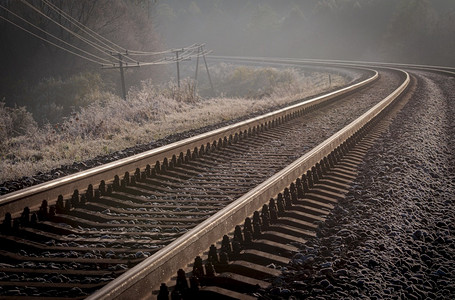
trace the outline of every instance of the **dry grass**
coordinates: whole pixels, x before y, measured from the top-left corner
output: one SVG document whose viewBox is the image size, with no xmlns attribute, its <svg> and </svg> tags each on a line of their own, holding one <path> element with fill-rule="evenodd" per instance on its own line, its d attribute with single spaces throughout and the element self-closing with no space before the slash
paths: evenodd
<svg viewBox="0 0 455 300">
<path fill-rule="evenodd" d="M 112 93 L 96 91 L 91 97 L 102 100 L 88 101 L 90 104 L 69 116 L 59 125 L 47 125 L 40 128 L 34 127 L 20 135 L 3 136 L 0 146 L 0 182 L 16 179 L 25 176 L 31 176 L 39 172 L 47 172 L 54 168 L 114 152 L 139 144 L 147 143 L 169 135 L 240 117 L 248 114 L 291 102 L 326 91 L 329 87 L 327 74 L 315 73 L 310 77 L 306 77 L 293 70 L 286 70 L 293 76 L 290 81 L 277 85 L 265 95 L 262 93 L 259 98 L 221 97 L 202 99 L 194 96 L 191 81 L 182 82 L 183 90 L 177 91 L 174 84 L 159 88 L 154 86 L 149 82 L 144 82 L 138 87 L 131 89 L 128 95 L 128 101 L 124 101 Z M 349 79 L 332 73 L 332 88 L 345 85 Z M 279 73 L 284 71 L 274 70 Z"/>
</svg>

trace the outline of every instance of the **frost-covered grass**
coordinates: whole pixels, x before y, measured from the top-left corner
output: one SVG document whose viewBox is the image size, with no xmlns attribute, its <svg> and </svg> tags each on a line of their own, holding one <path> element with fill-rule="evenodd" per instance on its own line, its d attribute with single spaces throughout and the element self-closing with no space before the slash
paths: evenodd
<svg viewBox="0 0 455 300">
<path fill-rule="evenodd" d="M 95 91 L 89 105 L 80 108 L 57 125 L 47 125 L 39 127 L 33 122 L 27 119 L 30 128 L 21 128 L 20 134 L 14 131 L 13 118 L 3 118 L 0 122 L 0 182 L 33 175 L 39 172 L 46 172 L 60 166 L 86 160 L 100 155 L 104 155 L 136 145 L 147 143 L 177 133 L 236 118 L 269 108 L 288 103 L 323 92 L 330 88 L 328 81 L 328 74 L 314 73 L 310 76 L 305 76 L 297 71 L 289 69 L 283 70 L 267 68 L 265 74 L 247 69 L 235 70 L 229 84 L 235 89 L 235 82 L 238 81 L 245 95 L 240 97 L 237 90 L 232 97 L 222 96 L 204 99 L 194 94 L 194 85 L 188 80 L 183 81 L 179 91 L 174 84 L 158 87 L 147 81 L 129 91 L 127 102 L 110 92 Z M 344 85 L 349 79 L 339 75 L 332 74 L 332 88 Z M 15 110 L 0 106 L 0 114 L 10 116 Z M 263 88 L 257 88 L 258 81 L 260 84 L 269 83 Z M 244 84 L 247 80 L 255 82 L 248 87 Z M 258 75 L 262 76 L 260 81 L 251 79 Z M 276 78 L 284 79 L 279 83 L 273 82 Z M 26 114 L 22 108 L 16 108 L 21 110 L 20 115 Z M 245 74 L 251 76 L 241 80 Z"/>
</svg>

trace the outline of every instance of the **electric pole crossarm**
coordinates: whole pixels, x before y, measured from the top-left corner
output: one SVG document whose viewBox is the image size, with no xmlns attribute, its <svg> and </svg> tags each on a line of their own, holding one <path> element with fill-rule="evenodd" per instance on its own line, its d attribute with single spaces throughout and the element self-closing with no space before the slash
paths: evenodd
<svg viewBox="0 0 455 300">
<path fill-rule="evenodd" d="M 117 64 L 116 64 L 112 66 L 103 65 L 102 64 L 101 69 L 109 70 L 107 69 L 118 69 L 121 67 Z M 142 66 L 143 65 L 124 65 L 122 66 L 124 69 L 131 68 L 138 68 Z"/>
<path fill-rule="evenodd" d="M 133 63 L 125 61 L 125 59 L 129 59 L 130 51 L 126 50 L 123 52 L 110 52 L 109 54 L 117 59 L 118 61 L 111 64 L 102 64 L 100 69 L 119 69 L 120 75 L 122 94 L 122 98 L 126 101 L 126 89 L 124 69 L 129 68 L 135 68 L 143 66 L 158 65 L 176 63 L 177 71 L 177 80 L 178 88 L 181 88 L 180 79 L 180 62 L 190 60 L 195 56 L 197 59 L 197 63 L 195 77 L 195 89 L 194 93 L 196 94 L 196 90 L 198 77 L 199 61 L 200 57 L 203 57 L 212 92 L 214 91 L 212 80 L 210 76 L 206 58 L 205 56 L 211 53 L 213 51 L 208 51 L 204 49 L 204 44 L 194 44 L 189 47 L 169 50 L 164 52 L 153 54 L 159 54 L 174 53 L 175 57 L 164 57 L 147 62 L 142 62 L 136 61 Z M 140 52 L 141 54 L 148 52 Z"/>
</svg>

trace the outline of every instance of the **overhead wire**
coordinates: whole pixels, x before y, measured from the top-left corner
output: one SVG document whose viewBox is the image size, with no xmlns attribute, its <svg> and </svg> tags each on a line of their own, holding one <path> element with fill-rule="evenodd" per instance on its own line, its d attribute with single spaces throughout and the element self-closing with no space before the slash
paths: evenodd
<svg viewBox="0 0 455 300">
<path fill-rule="evenodd" d="M 168 54 L 177 51 L 173 49 L 159 52 L 149 52 L 132 50 L 128 50 L 124 48 L 105 38 L 81 23 L 73 18 L 67 14 L 62 10 L 51 3 L 47 0 L 40 0 L 44 3 L 50 7 L 60 15 L 70 22 L 72 24 L 99 42 L 101 42 L 98 38 L 94 37 L 90 32 L 92 32 L 104 40 L 121 49 L 126 53 L 122 53 L 122 57 L 131 61 L 138 65 L 146 62 L 141 62 L 130 57 L 131 54 L 152 55 Z M 108 49 L 97 44 L 87 39 L 76 33 L 70 29 L 57 22 L 29 3 L 24 0 L 20 0 L 25 4 L 54 23 L 61 27 L 65 30 L 69 32 L 98 50 L 104 52 L 110 51 L 112 55 L 119 54 L 121 53 L 114 53 L 112 52 L 119 52 L 110 46 L 103 42 L 103 44 L 110 49 Z M 194 44 L 190 46 L 182 49 L 183 50 L 189 50 L 199 48 L 198 44 Z M 129 64 L 125 62 L 126 66 Z M 153 62 L 147 62 L 150 63 L 155 63 Z"/>
<path fill-rule="evenodd" d="M 193 44 L 184 48 L 170 49 L 164 51 L 154 52 L 150 51 L 128 50 L 103 37 L 88 27 L 81 23 L 47 0 L 40 0 L 45 4 L 66 20 L 96 41 L 95 42 L 84 37 L 56 21 L 52 18 L 25 0 L 20 0 L 26 5 L 36 12 L 60 27 L 105 55 L 113 58 L 116 55 L 118 55 L 118 63 L 86 51 L 63 40 L 19 16 L 3 6 L 0 6 L 2 8 L 16 17 L 44 33 L 61 42 L 81 52 L 98 59 L 97 60 L 87 57 L 48 40 L 17 24 L 10 20 L 0 16 L 3 20 L 38 38 L 67 52 L 82 58 L 101 65 L 102 67 L 106 66 L 106 61 L 110 67 L 119 67 L 121 62 L 124 67 L 153 65 L 174 63 L 189 59 L 210 53 L 203 49 L 204 44 Z M 150 61 L 138 61 L 128 56 L 153 56 L 169 54 L 174 52 L 177 57 L 164 57 Z M 134 66 L 125 61 L 120 61 L 124 58 L 134 62 Z M 114 47 L 121 49 L 124 53 L 117 50 Z"/>
<path fill-rule="evenodd" d="M 115 52 L 119 50 L 112 47 L 113 46 L 117 47 L 118 48 L 122 50 L 120 51 L 126 51 L 126 49 L 118 45 L 106 38 L 102 36 L 88 27 L 72 17 L 54 4 L 47 0 L 40 0 L 43 2 L 68 21 L 75 26 L 103 45 L 107 47 L 106 49 L 108 49 Z M 103 40 L 111 44 L 112 46 L 110 46 L 104 42 L 103 41 Z"/>
<path fill-rule="evenodd" d="M 37 13 L 41 15 L 66 31 L 71 34 L 75 36 L 79 39 L 85 42 L 93 47 L 99 51 L 106 54 L 113 50 L 114 49 L 109 49 L 102 46 L 90 40 L 83 37 L 77 33 L 61 24 L 50 17 L 36 7 L 31 4 L 27 1 L 25 0 L 21 0 L 22 3 L 26 5 Z"/>
<path fill-rule="evenodd" d="M 123 57 L 129 58 L 129 56 L 153 56 L 167 54 L 172 53 L 178 50 L 170 49 L 162 51 L 147 51 L 133 50 L 129 50 L 115 43 L 99 34 L 77 20 L 72 17 L 52 3 L 48 0 L 40 0 L 44 3 L 53 9 L 67 20 L 80 29 L 104 45 L 112 50 L 117 51 L 99 39 L 101 39 L 109 43 L 125 52 Z M 181 49 L 183 50 L 188 49 L 194 49 L 204 45 L 205 44 L 194 44 L 189 46 Z M 133 61 L 140 64 L 141 62 L 137 61 Z M 95 37 L 94 35 L 98 36 L 99 38 Z"/>
<path fill-rule="evenodd" d="M 70 53 L 86 60 L 93 62 L 97 64 L 103 65 L 103 63 L 87 57 L 75 52 L 63 47 L 48 40 L 28 30 L 23 27 L 4 17 L 0 15 L 0 19 L 2 19 L 11 24 L 32 35 L 54 46 Z"/>
<path fill-rule="evenodd" d="M 173 53 L 178 52 L 180 53 L 179 57 L 166 57 L 149 62 L 140 62 L 137 66 L 160 65 L 180 62 L 198 56 L 203 56 L 212 52 L 205 50 L 200 51 L 204 44 L 194 44 L 187 47 L 176 49 L 170 49 L 168 53 Z M 119 64 L 114 64 L 113 67 L 119 67 Z M 196 53 L 196 49 L 198 49 L 197 51 Z"/>
<path fill-rule="evenodd" d="M 130 57 L 131 54 L 138 55 L 157 55 L 170 53 L 170 50 L 163 51 L 159 52 L 146 52 L 142 51 L 128 50 L 125 48 L 104 37 L 88 27 L 72 17 L 54 4 L 47 0 L 40 0 L 47 5 L 64 18 L 72 24 L 97 41 L 106 47 L 106 51 L 107 50 L 111 51 L 111 56 L 120 51 L 112 47 L 113 46 L 116 47 L 122 51 L 123 53 L 122 57 L 124 57 L 137 64 L 140 62 Z M 111 44 L 112 46 L 109 45 L 107 43 Z"/>
<path fill-rule="evenodd" d="M 143 51 L 131 50 L 127 50 L 128 54 L 131 55 L 139 55 L 150 56 L 164 54 L 172 53 L 176 51 L 180 51 L 180 49 L 170 49 L 159 52 L 151 52 Z M 202 46 L 206 45 L 204 44 L 198 44 L 196 43 L 184 48 L 181 49 L 185 49 Z"/>
<path fill-rule="evenodd" d="M 150 62 L 143 62 L 139 64 L 139 66 L 143 66 L 156 65 L 168 64 L 172 63 L 179 62 L 189 59 L 192 57 L 196 56 L 195 55 L 191 53 L 180 56 L 179 56 L 178 60 L 177 58 L 173 57 L 172 58 L 166 57 Z"/>
<path fill-rule="evenodd" d="M 99 45 L 94 42 L 89 40 L 70 29 L 61 24 L 50 17 L 34 6 L 32 5 L 28 2 L 24 0 L 21 0 L 22 4 L 23 3 L 29 7 L 36 12 L 52 22 L 74 36 L 88 44 L 97 50 L 101 52 L 106 55 L 108 55 L 106 50 L 107 49 Z M 132 60 L 136 63 L 138 62 L 137 61 L 133 59 Z"/>
<path fill-rule="evenodd" d="M 100 60 L 105 62 L 112 63 L 112 61 L 96 55 L 82 49 L 67 42 L 48 32 L 32 23 L 21 17 L 5 7 L 0 4 L 0 7 L 12 15 L 40 31 L 69 46 L 88 55 L 96 58 Z"/>
<path fill-rule="evenodd" d="M 174 52 L 170 48 L 169 50 L 165 50 L 160 52 L 153 52 L 137 51 L 129 50 L 127 51 L 128 55 L 137 56 L 153 56 L 166 54 Z"/>
</svg>

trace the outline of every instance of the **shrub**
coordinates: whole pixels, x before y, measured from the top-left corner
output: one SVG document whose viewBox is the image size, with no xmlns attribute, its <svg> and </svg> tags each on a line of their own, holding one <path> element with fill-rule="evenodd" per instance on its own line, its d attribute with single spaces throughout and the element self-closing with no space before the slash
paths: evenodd
<svg viewBox="0 0 455 300">
<path fill-rule="evenodd" d="M 25 97 L 32 113 L 40 124 L 48 122 L 52 124 L 61 122 L 63 118 L 72 112 L 86 106 L 95 100 L 92 95 L 101 94 L 105 86 L 103 81 L 98 73 L 93 73 L 87 72 L 74 75 L 65 80 L 58 78 L 48 78 L 43 80 L 29 91 Z"/>
<path fill-rule="evenodd" d="M 244 92 L 252 89 L 256 91 L 256 98 L 247 99 L 238 97 L 216 97 L 208 99 L 199 98 L 194 92 L 194 85 L 189 79 L 183 80 L 179 91 L 174 83 L 157 86 L 150 80 L 143 81 L 140 85 L 130 89 L 126 101 L 115 95 L 97 88 L 90 89 L 91 84 L 82 80 L 72 80 L 87 88 L 81 97 L 79 108 L 64 116 L 59 123 L 54 124 L 46 123 L 38 128 L 31 115 L 23 108 L 8 108 L 0 102 L 0 140 L 0 182 L 24 176 L 30 176 L 39 171 L 44 172 L 63 165 L 92 158 L 99 155 L 107 154 L 139 144 L 146 143 L 176 133 L 239 117 L 247 113 L 259 112 L 274 106 L 286 104 L 323 91 L 328 88 L 327 74 L 315 74 L 304 78 L 298 71 L 290 69 L 283 70 L 277 69 L 264 70 L 227 66 L 232 72 L 218 74 L 228 82 L 226 88 L 235 89 L 244 86 Z M 345 79 L 337 75 L 332 75 L 332 87 L 346 83 Z M 63 85 L 63 81 L 48 80 L 48 85 L 55 85 L 59 89 Z M 261 90 L 261 84 L 269 85 Z M 59 110 L 55 103 L 54 110 Z"/>
<path fill-rule="evenodd" d="M 6 107 L 4 102 L 0 102 L 0 115 L 2 116 L 0 119 L 0 144 L 11 138 L 36 132 L 37 128 L 37 124 L 33 118 L 31 113 L 28 112 L 25 107 L 13 107 L 15 108 Z"/>
<path fill-rule="evenodd" d="M 161 86 L 156 90 L 156 94 L 171 99 L 175 100 L 179 102 L 191 103 L 195 103 L 198 101 L 199 97 L 195 90 L 196 88 L 195 84 L 193 80 L 189 78 L 186 78 L 180 81 L 180 89 L 175 81 L 170 81 L 166 84 Z"/>
<path fill-rule="evenodd" d="M 229 97 L 240 97 L 250 99 L 259 99 L 271 95 L 276 89 L 284 86 L 288 86 L 299 81 L 302 75 L 293 69 L 289 68 L 285 69 L 266 67 L 239 66 L 225 63 L 221 63 L 209 68 L 217 95 Z M 210 90 L 210 86 L 207 77 L 201 70 L 201 75 L 198 84 L 199 93 L 204 96 L 210 95 L 213 96 Z"/>
</svg>

